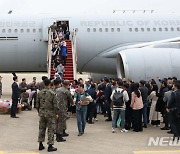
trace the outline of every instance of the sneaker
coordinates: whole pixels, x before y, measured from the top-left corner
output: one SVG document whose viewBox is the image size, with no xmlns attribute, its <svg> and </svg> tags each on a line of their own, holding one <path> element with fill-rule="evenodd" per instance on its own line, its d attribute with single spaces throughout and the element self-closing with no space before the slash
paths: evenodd
<svg viewBox="0 0 180 154">
<path fill-rule="evenodd" d="M 147 125 L 145 124 L 142 126 L 145 128 L 147 128 Z"/>
<path fill-rule="evenodd" d="M 115 133 L 115 129 L 113 127 L 112 129 L 112 133 Z"/>
<path fill-rule="evenodd" d="M 107 121 L 108 121 L 108 122 L 113 120 L 111 119 L 107 118 L 109 119 L 104 120 Z"/>
<path fill-rule="evenodd" d="M 88 121 L 88 124 L 94 124 L 94 122 L 90 121 Z"/>
<path fill-rule="evenodd" d="M 96 121 L 98 121 L 98 119 L 96 118 L 93 119 Z"/>
<path fill-rule="evenodd" d="M 170 130 L 170 128 L 168 127 L 164 127 L 159 129 L 163 130 Z"/>
<path fill-rule="evenodd" d="M 121 129 L 120 133 L 121 132 L 124 133 L 122 132 L 127 132 L 129 131 L 125 129 Z"/>
<path fill-rule="evenodd" d="M 82 136 L 83 134 L 84 133 L 79 133 L 78 136 Z"/>
</svg>

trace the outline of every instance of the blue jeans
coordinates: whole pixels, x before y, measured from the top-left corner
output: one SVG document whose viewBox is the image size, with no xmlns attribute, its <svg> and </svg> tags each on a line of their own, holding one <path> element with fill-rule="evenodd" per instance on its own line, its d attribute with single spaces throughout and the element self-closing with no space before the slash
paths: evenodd
<svg viewBox="0 0 180 154">
<path fill-rule="evenodd" d="M 143 112 L 143 121 L 144 125 L 147 125 L 147 103 L 144 103 Z"/>
<path fill-rule="evenodd" d="M 121 109 L 114 109 L 114 113 L 112 123 L 112 127 L 115 128 L 116 127 L 117 119 L 120 118 L 121 118 L 121 128 L 124 129 L 125 127 L 125 110 Z"/>
<path fill-rule="evenodd" d="M 77 124 L 79 133 L 84 133 L 86 122 L 87 107 L 88 106 L 83 106 L 82 105 L 81 110 L 76 110 L 77 120 Z"/>
</svg>

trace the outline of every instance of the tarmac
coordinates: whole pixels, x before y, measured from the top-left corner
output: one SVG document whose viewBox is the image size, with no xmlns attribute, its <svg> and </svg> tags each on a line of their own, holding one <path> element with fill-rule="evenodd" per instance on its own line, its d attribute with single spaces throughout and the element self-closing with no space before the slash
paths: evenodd
<svg viewBox="0 0 180 154">
<path fill-rule="evenodd" d="M 160 130 L 160 127 L 153 127 L 149 125 L 143 132 L 136 133 L 132 131 L 125 133 L 121 133 L 119 128 L 116 129 L 116 133 L 111 133 L 111 122 L 105 122 L 105 118 L 101 115 L 98 115 L 98 121 L 95 122 L 95 124 L 87 124 L 86 126 L 85 135 L 78 137 L 76 117 L 75 116 L 67 120 L 67 132 L 70 134 L 66 142 L 60 143 L 55 142 L 54 146 L 58 148 L 58 151 L 51 153 L 56 154 L 161 154 L 165 153 L 170 154 L 180 154 L 180 146 L 162 145 L 154 145 L 148 146 L 149 138 L 152 137 L 171 137 L 172 135 L 167 134 L 166 131 Z M 36 110 L 34 109 L 31 111 L 23 111 L 17 115 L 21 118 L 16 119 L 12 118 L 7 114 L 0 114 L 0 154 L 47 154 L 47 139 L 44 144 L 46 147 L 46 149 L 42 151 L 38 151 L 38 144 L 37 140 L 38 132 L 38 122 L 39 118 Z M 12 75 L 1 74 L 3 77 L 3 95 L 2 99 L 10 99 L 10 95 L 11 91 L 10 85 L 12 84 Z M 33 79 L 34 74 L 19 74 L 18 77 L 26 77 L 28 81 Z M 42 74 L 35 74 L 40 81 Z"/>
</svg>

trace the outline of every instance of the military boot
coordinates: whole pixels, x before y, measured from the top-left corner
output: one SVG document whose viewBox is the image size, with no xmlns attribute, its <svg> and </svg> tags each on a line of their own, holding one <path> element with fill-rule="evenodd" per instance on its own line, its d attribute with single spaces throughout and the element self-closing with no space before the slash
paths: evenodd
<svg viewBox="0 0 180 154">
<path fill-rule="evenodd" d="M 45 149 L 45 148 L 42 143 L 43 142 L 39 142 L 39 149 L 40 151 L 44 149 Z"/>
<path fill-rule="evenodd" d="M 48 152 L 57 151 L 57 148 L 53 147 L 53 145 L 49 145 L 48 148 Z"/>
<path fill-rule="evenodd" d="M 58 142 L 60 139 L 60 134 L 57 134 L 56 132 L 56 141 Z"/>
<path fill-rule="evenodd" d="M 64 131 L 66 130 L 63 130 L 63 132 L 62 137 L 66 137 L 70 135 Z"/>
<path fill-rule="evenodd" d="M 59 142 L 65 142 L 66 141 L 62 136 L 61 134 L 57 134 L 56 137 L 56 141 Z"/>
</svg>

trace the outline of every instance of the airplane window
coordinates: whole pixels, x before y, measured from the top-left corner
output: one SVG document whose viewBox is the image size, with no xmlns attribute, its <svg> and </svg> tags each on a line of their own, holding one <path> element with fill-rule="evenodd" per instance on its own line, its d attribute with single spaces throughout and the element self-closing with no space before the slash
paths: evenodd
<svg viewBox="0 0 180 154">
<path fill-rule="evenodd" d="M 10 34 L 12 30 L 10 29 L 8 29 L 8 31 Z"/>
<path fill-rule="evenodd" d="M 172 26 L 171 31 L 174 31 L 174 28 Z"/>
<path fill-rule="evenodd" d="M 111 32 L 114 32 L 114 28 L 111 28 Z"/>
<path fill-rule="evenodd" d="M 129 28 L 129 31 L 132 32 L 132 28 Z"/>
<path fill-rule="evenodd" d="M 108 32 L 108 28 L 105 28 L 105 32 Z"/>
<path fill-rule="evenodd" d="M 36 29 L 33 29 L 33 33 L 36 33 Z"/>
<path fill-rule="evenodd" d="M 180 27 L 177 27 L 177 31 L 180 31 Z"/>
<path fill-rule="evenodd" d="M 42 32 L 42 29 L 39 29 L 39 32 Z"/>
<path fill-rule="evenodd" d="M 2 29 L 2 32 L 5 33 L 5 29 Z"/>
<path fill-rule="evenodd" d="M 120 32 L 120 28 L 117 28 L 117 32 Z"/>
<path fill-rule="evenodd" d="M 138 32 L 138 28 L 135 28 L 135 31 Z"/>
<path fill-rule="evenodd" d="M 144 28 L 141 28 L 141 31 L 144 32 Z"/>
<path fill-rule="evenodd" d="M 153 28 L 153 31 L 156 31 L 156 28 Z"/>
<path fill-rule="evenodd" d="M 159 31 L 162 31 L 162 28 L 159 28 Z"/>
<path fill-rule="evenodd" d="M 27 33 L 31 32 L 30 31 L 30 29 L 27 29 Z"/>
<path fill-rule="evenodd" d="M 90 32 L 90 28 L 87 28 L 87 32 Z"/>
<path fill-rule="evenodd" d="M 99 28 L 99 32 L 102 32 L 102 28 Z"/>
<path fill-rule="evenodd" d="M 165 28 L 165 31 L 168 31 L 168 28 Z"/>
<path fill-rule="evenodd" d="M 147 28 L 148 33 L 150 30 L 150 28 Z"/>
<path fill-rule="evenodd" d="M 93 32 L 96 32 L 96 28 L 93 28 Z"/>
<path fill-rule="evenodd" d="M 21 29 L 21 33 L 25 32 L 24 31 L 24 29 Z"/>
<path fill-rule="evenodd" d="M 18 29 L 15 29 L 14 32 L 17 33 L 18 31 Z"/>
</svg>

